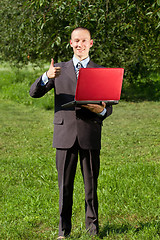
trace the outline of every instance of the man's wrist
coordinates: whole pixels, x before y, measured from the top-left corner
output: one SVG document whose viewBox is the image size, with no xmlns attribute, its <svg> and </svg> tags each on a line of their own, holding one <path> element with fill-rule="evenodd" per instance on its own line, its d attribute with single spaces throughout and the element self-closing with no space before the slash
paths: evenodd
<svg viewBox="0 0 160 240">
<path fill-rule="evenodd" d="M 106 113 L 107 111 L 107 109 L 105 107 L 102 112 L 98 113 L 98 115 L 103 117 Z"/>
</svg>

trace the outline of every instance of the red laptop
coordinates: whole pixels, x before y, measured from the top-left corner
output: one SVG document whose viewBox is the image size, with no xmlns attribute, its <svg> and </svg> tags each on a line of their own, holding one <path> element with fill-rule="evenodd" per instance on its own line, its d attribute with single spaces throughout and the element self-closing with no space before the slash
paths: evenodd
<svg viewBox="0 0 160 240">
<path fill-rule="evenodd" d="M 103 100 L 107 105 L 111 105 L 118 104 L 121 94 L 122 85 L 124 70 L 123 68 L 81 68 L 79 72 L 79 76 L 78 77 L 76 90 L 75 99 L 74 101 L 62 105 L 62 107 L 69 107 L 78 105 L 91 104 L 101 104 Z"/>
</svg>

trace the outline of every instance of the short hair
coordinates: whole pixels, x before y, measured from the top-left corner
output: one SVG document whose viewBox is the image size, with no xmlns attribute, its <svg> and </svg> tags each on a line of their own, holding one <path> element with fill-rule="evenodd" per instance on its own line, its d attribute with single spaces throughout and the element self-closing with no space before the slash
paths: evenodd
<svg viewBox="0 0 160 240">
<path fill-rule="evenodd" d="M 72 31 L 71 36 L 72 39 L 72 33 L 77 30 L 84 30 L 88 31 L 88 32 L 90 36 L 91 39 L 91 33 L 89 29 L 85 27 L 77 27 Z"/>
</svg>

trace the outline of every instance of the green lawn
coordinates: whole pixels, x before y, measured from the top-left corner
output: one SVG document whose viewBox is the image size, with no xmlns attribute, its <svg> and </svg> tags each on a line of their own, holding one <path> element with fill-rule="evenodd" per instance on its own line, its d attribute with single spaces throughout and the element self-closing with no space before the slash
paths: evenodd
<svg viewBox="0 0 160 240">
<path fill-rule="evenodd" d="M 78 166 L 75 181 L 73 213 L 72 222 L 73 226 L 71 235 L 69 239 L 118 239 L 129 240 L 127 239 L 149 240 L 160 239 L 160 167 L 159 163 L 160 157 L 160 102 L 141 102 L 137 103 L 121 101 L 114 109 L 112 116 L 104 121 L 102 138 L 101 165 L 98 188 L 100 235 L 94 238 L 89 237 L 85 231 L 84 216 L 84 188 L 79 164 Z M 55 164 L 55 151 L 52 147 L 53 121 L 53 111 L 49 111 L 33 105 L 29 106 L 24 105 L 10 99 L 6 101 L 6 97 L 2 94 L 3 98 L 0 101 L 0 115 L 1 135 L 0 144 L 1 154 L 0 159 L 1 163 L 0 168 L 0 239 L 7 240 L 56 239 L 58 235 L 58 191 L 57 174 Z"/>
</svg>

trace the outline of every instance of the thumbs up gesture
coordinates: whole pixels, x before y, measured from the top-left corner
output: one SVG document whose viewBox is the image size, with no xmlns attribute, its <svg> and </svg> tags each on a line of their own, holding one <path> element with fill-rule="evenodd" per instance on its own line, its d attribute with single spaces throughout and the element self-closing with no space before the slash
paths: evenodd
<svg viewBox="0 0 160 240">
<path fill-rule="evenodd" d="M 50 78 L 57 78 L 61 73 L 61 68 L 59 67 L 54 67 L 54 61 L 52 57 L 51 62 L 48 72 L 47 70 L 47 77 Z"/>
</svg>

